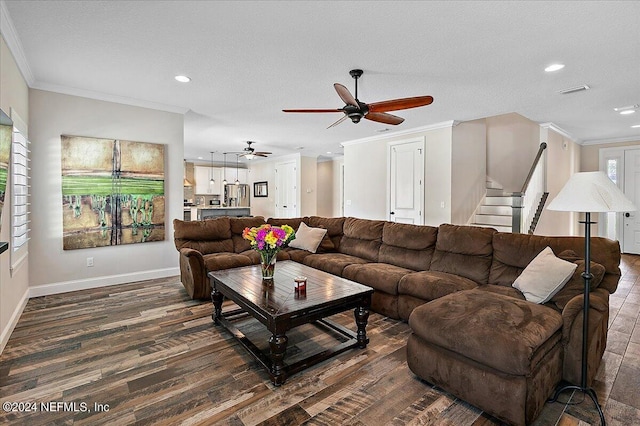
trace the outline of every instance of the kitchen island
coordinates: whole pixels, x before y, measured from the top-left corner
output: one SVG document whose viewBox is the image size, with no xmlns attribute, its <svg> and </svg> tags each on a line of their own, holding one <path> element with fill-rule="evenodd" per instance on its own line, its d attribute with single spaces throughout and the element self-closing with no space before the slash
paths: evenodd
<svg viewBox="0 0 640 426">
<path fill-rule="evenodd" d="M 250 207 L 234 207 L 206 206 L 204 207 L 196 206 L 184 207 L 185 215 L 185 220 L 202 220 L 210 218 L 225 216 L 236 217 L 243 217 L 250 216 Z M 187 213 L 189 213 L 189 219 L 187 219 Z"/>
</svg>

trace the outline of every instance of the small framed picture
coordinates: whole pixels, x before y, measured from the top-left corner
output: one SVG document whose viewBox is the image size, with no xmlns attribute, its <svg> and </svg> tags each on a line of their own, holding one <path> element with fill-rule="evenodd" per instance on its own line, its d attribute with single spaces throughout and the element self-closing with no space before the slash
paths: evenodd
<svg viewBox="0 0 640 426">
<path fill-rule="evenodd" d="M 260 182 L 254 182 L 254 196 L 257 197 L 268 197 L 268 182 L 266 181 L 262 181 Z"/>
</svg>

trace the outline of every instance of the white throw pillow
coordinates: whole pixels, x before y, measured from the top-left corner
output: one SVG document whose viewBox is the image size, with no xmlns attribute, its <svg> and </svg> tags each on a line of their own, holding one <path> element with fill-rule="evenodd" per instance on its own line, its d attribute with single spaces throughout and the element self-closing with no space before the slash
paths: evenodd
<svg viewBox="0 0 640 426">
<path fill-rule="evenodd" d="M 546 247 L 543 251 L 539 253 L 523 271 L 517 279 L 516 279 L 511 286 L 521 291 L 527 300 L 535 303 L 542 304 L 550 300 L 569 281 L 577 267 L 577 264 L 557 258 L 550 247 Z"/>
<path fill-rule="evenodd" d="M 297 248 L 305 250 L 315 254 L 327 231 L 326 229 L 309 227 L 302 221 L 296 233 L 295 239 L 289 243 L 289 247 Z"/>
</svg>

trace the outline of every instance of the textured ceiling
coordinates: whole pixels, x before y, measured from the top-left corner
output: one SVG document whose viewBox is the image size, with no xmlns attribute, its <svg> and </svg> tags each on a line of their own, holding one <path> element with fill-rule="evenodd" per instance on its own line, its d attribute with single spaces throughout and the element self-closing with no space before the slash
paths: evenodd
<svg viewBox="0 0 640 426">
<path fill-rule="evenodd" d="M 157 1 L 47 1 L 6 1 L 3 8 L 15 30 L 31 87 L 176 111 L 185 111 L 185 158 L 209 157 L 209 151 L 236 151 L 242 149 L 246 140 L 258 141 L 254 148 L 284 154 L 300 151 L 308 155 L 326 155 L 326 151 L 340 152 L 339 143 L 378 135 L 380 130 L 390 126 L 389 133 L 452 120 L 467 120 L 514 112 L 538 122 L 551 122 L 582 142 L 609 140 L 639 140 L 640 112 L 622 117 L 612 108 L 640 103 L 640 1 L 586 1 L 496 1 L 289 2 Z M 436 99 L 431 106 L 394 112 L 407 120 L 397 127 L 364 120 L 356 125 L 348 121 L 327 130 L 340 114 L 284 114 L 282 108 L 339 108 L 343 106 L 331 84 L 341 82 L 353 92 L 353 81 L 347 72 L 353 68 L 365 69 L 359 84 L 359 99 L 367 103 L 400 97 L 431 95 Z M 592 90 L 568 95 L 557 94 L 559 90 L 584 84 Z M 554 74 L 544 73 L 544 67 L 558 61 L 567 66 Z M 177 74 L 189 75 L 193 82 L 180 85 L 172 77 Z"/>
</svg>

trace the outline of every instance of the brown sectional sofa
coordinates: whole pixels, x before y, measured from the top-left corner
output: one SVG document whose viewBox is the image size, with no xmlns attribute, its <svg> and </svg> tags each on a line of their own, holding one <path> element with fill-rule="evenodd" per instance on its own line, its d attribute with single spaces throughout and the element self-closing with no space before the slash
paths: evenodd
<svg viewBox="0 0 640 426">
<path fill-rule="evenodd" d="M 577 268 L 571 282 L 575 291 L 541 305 L 526 301 L 522 293 L 510 285 L 538 253 L 548 246 L 559 256 L 579 264 L 584 250 L 584 239 L 580 237 L 548 237 L 498 232 L 494 229 L 444 224 L 438 227 L 412 225 L 353 218 L 324 218 L 315 216 L 294 219 L 220 218 L 195 222 L 174 221 L 176 247 L 180 253 L 181 280 L 191 297 L 200 299 L 209 298 L 211 291 L 207 272 L 259 263 L 259 257 L 241 237 L 243 228 L 268 223 L 275 225 L 289 224 L 296 229 L 303 220 L 308 226 L 325 228 L 328 232 L 317 253 L 288 248 L 279 253 L 279 260 L 290 259 L 375 288 L 370 309 L 388 317 L 408 321 L 412 331 L 407 346 L 407 363 L 415 374 L 511 424 L 522 425 L 531 423 L 538 415 L 548 397 L 561 379 L 580 384 L 582 320 L 581 267 Z M 609 311 L 609 295 L 616 290 L 620 276 L 620 248 L 618 242 L 600 238 L 592 238 L 592 270 L 599 271 L 600 285 L 591 292 L 591 307 L 589 319 L 588 384 L 592 381 L 600 364 L 606 343 Z"/>
</svg>

